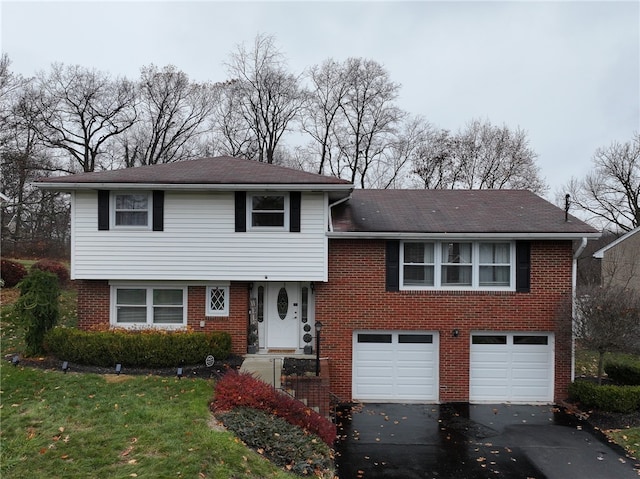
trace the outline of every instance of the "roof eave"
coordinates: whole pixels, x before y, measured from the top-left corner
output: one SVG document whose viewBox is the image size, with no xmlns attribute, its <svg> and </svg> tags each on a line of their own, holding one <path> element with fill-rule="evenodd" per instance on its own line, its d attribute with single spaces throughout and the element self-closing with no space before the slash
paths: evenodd
<svg viewBox="0 0 640 479">
<path fill-rule="evenodd" d="M 502 239 L 543 240 L 577 240 L 585 238 L 598 238 L 601 234 L 597 232 L 504 232 L 497 233 L 487 232 L 454 232 L 452 233 L 442 232 L 339 232 L 326 232 L 327 238 L 344 239 L 414 239 L 418 240 L 435 239 Z"/>
<path fill-rule="evenodd" d="M 34 182 L 33 185 L 43 189 L 63 191 L 92 190 L 147 190 L 151 189 L 164 190 L 213 191 L 309 191 L 350 192 L 354 187 L 350 184 L 328 184 L 320 183 L 314 184 L 306 183 L 268 184 L 258 184 L 254 183 L 248 184 L 241 183 L 227 184 L 211 184 L 203 183 L 199 184 L 165 183 L 136 183 L 88 182 Z"/>
</svg>

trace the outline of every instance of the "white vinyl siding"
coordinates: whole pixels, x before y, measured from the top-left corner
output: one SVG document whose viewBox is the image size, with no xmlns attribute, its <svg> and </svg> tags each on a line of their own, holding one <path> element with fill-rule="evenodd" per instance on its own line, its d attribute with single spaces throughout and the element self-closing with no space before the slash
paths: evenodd
<svg viewBox="0 0 640 479">
<path fill-rule="evenodd" d="M 234 209 L 234 192 L 166 192 L 164 204 L 164 231 L 114 229 L 107 231 L 97 231 L 97 191 L 77 191 L 75 195 L 72 223 L 72 274 L 74 279 L 162 280 L 241 281 L 327 281 L 327 239 L 326 234 L 327 202 L 323 193 L 302 193 L 301 232 L 292 234 L 287 231 L 255 231 L 235 233 Z"/>
</svg>

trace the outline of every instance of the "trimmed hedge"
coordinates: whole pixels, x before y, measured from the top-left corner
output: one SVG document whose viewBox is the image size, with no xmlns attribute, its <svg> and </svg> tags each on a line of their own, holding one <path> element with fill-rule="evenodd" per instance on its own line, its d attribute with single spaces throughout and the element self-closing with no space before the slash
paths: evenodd
<svg viewBox="0 0 640 479">
<path fill-rule="evenodd" d="M 106 367 L 113 367 L 117 362 L 127 367 L 174 367 L 178 365 L 193 365 L 203 362 L 207 355 L 211 354 L 217 359 L 227 359 L 231 350 L 231 336 L 225 332 L 204 333 L 179 331 L 171 332 L 152 330 L 133 331 L 123 330 L 97 331 L 84 331 L 68 328 L 54 328 L 45 335 L 44 344 L 46 351 L 60 359 L 82 364 Z"/>
<path fill-rule="evenodd" d="M 239 373 L 231 370 L 215 383 L 215 399 L 211 404 L 211 409 L 216 413 L 230 411 L 236 408 L 249 408 L 261 410 L 267 413 L 275 415 L 283 419 L 289 423 L 319 437 L 328 445 L 332 445 L 336 437 L 336 426 L 318 413 L 292 397 L 279 391 L 248 373 Z"/>
<path fill-rule="evenodd" d="M 255 409 L 247 408 L 237 408 L 230 411 L 218 414 L 217 417 L 246 444 L 268 458 L 276 464 L 299 476 L 334 478 L 332 453 L 328 445 L 318 439 L 314 439 L 301 429 L 290 424 L 283 419 Z"/>
<path fill-rule="evenodd" d="M 571 399 L 579 402 L 584 406 L 610 412 L 618 412 L 625 413 L 640 410 L 640 386 L 625 386 L 601 385 L 588 381 L 574 381 L 569 388 L 569 394 Z"/>
<path fill-rule="evenodd" d="M 623 385 L 640 385 L 640 359 L 632 357 L 622 357 L 605 363 L 604 369 L 608 377 L 617 383 Z"/>
<path fill-rule="evenodd" d="M 11 288 L 14 287 L 27 276 L 27 269 L 21 264 L 15 261 L 3 258 L 0 262 L 0 275 L 3 282 L 3 287 Z"/>
</svg>

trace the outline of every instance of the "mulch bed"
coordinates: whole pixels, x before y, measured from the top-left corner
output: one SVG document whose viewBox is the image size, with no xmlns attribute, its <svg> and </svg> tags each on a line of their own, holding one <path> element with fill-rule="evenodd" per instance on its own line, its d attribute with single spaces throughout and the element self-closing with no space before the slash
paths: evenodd
<svg viewBox="0 0 640 479">
<path fill-rule="evenodd" d="M 188 377 L 206 379 L 217 379 L 227 372 L 232 369 L 238 370 L 242 364 L 244 358 L 239 356 L 231 356 L 224 360 L 216 360 L 211 368 L 203 364 L 182 366 L 183 379 Z M 19 365 L 49 370 L 61 370 L 62 365 L 62 361 L 52 357 L 26 358 L 21 357 Z M 177 366 L 173 368 L 131 368 L 122 366 L 121 374 L 126 375 L 146 375 L 169 376 L 177 376 Z M 108 374 L 115 374 L 115 366 L 111 368 L 97 366 L 83 365 L 69 362 L 69 367 L 68 372 L 83 373 Z M 11 361 L 13 355 L 5 356 L 6 360 Z"/>
</svg>

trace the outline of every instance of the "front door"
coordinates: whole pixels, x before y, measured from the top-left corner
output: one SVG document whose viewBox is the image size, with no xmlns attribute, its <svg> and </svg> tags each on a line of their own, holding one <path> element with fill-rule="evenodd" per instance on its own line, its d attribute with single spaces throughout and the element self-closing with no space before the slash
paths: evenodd
<svg viewBox="0 0 640 479">
<path fill-rule="evenodd" d="M 267 286 L 267 293 L 266 310 L 267 314 L 266 329 L 266 345 L 267 349 L 277 349 L 290 350 L 297 349 L 299 340 L 300 288 L 300 283 L 269 283 Z"/>
</svg>

